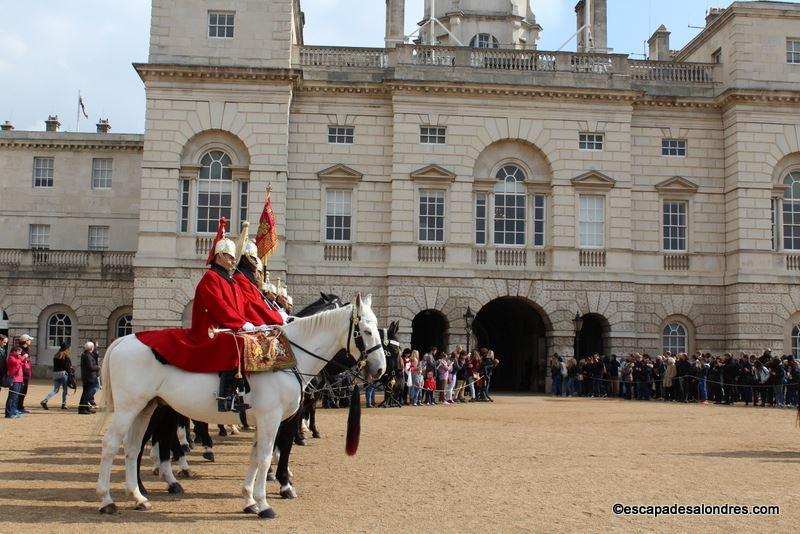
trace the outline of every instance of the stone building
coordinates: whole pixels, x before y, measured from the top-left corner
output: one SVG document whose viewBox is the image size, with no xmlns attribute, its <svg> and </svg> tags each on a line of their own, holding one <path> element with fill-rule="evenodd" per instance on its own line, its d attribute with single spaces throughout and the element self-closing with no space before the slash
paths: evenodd
<svg viewBox="0 0 800 534">
<path fill-rule="evenodd" d="M 402 340 L 418 348 L 470 343 L 494 347 L 503 361 L 496 378 L 506 388 L 540 391 L 546 387 L 546 355 L 711 350 L 798 352 L 800 310 L 800 128 L 800 38 L 794 30 L 800 20 L 800 5 L 780 2 L 737 2 L 709 13 L 705 30 L 678 52 L 670 50 L 668 29 L 660 27 L 650 39 L 650 60 L 635 60 L 608 50 L 605 0 L 581 1 L 576 7 L 579 52 L 540 51 L 536 43 L 541 30 L 527 1 L 437 0 L 434 22 L 424 18 L 416 43 L 405 42 L 404 0 L 388 0 L 385 49 L 305 46 L 299 0 L 153 0 L 149 62 L 135 65 L 147 91 L 146 125 L 142 148 L 138 242 L 134 265 L 133 322 L 137 330 L 187 324 L 192 296 L 220 214 L 234 222 L 257 221 L 269 183 L 282 243 L 268 265 L 273 277 L 281 276 L 302 305 L 322 290 L 351 298 L 356 291 L 373 292 L 377 315 L 386 322 L 400 319 Z M 465 313 L 476 312 L 468 330 Z"/>
</svg>

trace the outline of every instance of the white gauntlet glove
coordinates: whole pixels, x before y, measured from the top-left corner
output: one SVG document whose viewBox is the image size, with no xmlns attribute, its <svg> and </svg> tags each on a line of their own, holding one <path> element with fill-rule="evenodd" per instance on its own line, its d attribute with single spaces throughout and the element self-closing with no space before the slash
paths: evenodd
<svg viewBox="0 0 800 534">
<path fill-rule="evenodd" d="M 242 331 L 247 332 L 252 332 L 256 330 L 255 326 L 251 323 L 250 322 L 246 322 L 242 327 Z"/>
</svg>

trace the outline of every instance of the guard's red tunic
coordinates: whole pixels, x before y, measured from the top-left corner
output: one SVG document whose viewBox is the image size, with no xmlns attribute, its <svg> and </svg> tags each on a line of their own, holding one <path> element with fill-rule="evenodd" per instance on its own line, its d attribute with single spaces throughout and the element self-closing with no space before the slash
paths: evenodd
<svg viewBox="0 0 800 534">
<path fill-rule="evenodd" d="M 240 294 L 242 295 L 244 303 L 244 315 L 253 325 L 258 326 L 263 324 L 268 325 L 284 325 L 282 316 L 276 311 L 267 306 L 264 298 L 253 283 L 245 275 L 240 272 L 236 272 L 233 277 Z"/>
<path fill-rule="evenodd" d="M 233 334 L 221 333 L 209 339 L 209 328 L 238 330 L 247 322 L 244 301 L 236 283 L 223 269 L 215 265 L 204 274 L 196 288 L 192 312 L 192 325 L 190 329 L 171 329 L 136 333 L 137 338 L 143 343 L 156 351 L 171 364 L 186 371 L 204 373 L 234 370 L 238 365 L 237 357 L 243 347 Z"/>
</svg>

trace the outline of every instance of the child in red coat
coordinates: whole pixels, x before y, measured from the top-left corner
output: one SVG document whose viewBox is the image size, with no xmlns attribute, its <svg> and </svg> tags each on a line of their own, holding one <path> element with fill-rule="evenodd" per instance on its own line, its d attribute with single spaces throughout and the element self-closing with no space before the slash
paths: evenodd
<svg viewBox="0 0 800 534">
<path fill-rule="evenodd" d="M 424 383 L 425 399 L 425 405 L 430 405 L 434 404 L 434 391 L 436 387 L 436 381 L 434 377 L 434 373 L 431 371 L 429 371 L 426 376 Z"/>
</svg>

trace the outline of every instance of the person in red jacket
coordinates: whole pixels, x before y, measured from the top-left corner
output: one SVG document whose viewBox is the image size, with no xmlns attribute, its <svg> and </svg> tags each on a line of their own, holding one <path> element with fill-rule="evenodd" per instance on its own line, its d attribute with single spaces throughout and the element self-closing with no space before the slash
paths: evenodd
<svg viewBox="0 0 800 534">
<path fill-rule="evenodd" d="M 260 291 L 263 281 L 262 277 L 263 265 L 258 256 L 257 245 L 248 238 L 249 223 L 244 222 L 237 250 L 239 259 L 233 279 L 244 300 L 244 315 L 251 323 L 259 325 L 284 325 L 284 320 L 280 313 L 267 304 L 266 299 Z"/>
<path fill-rule="evenodd" d="M 221 379 L 218 395 L 220 411 L 240 411 L 247 409 L 237 391 L 240 379 L 235 378 L 239 364 L 239 357 L 244 345 L 233 333 L 241 331 L 255 331 L 256 327 L 246 316 L 245 300 L 231 274 L 235 265 L 236 244 L 228 238 L 222 238 L 215 245 L 212 263 L 196 287 L 192 313 L 192 324 L 190 329 L 172 329 L 137 333 L 137 338 L 170 363 L 186 371 L 204 373 L 219 372 Z M 215 333 L 219 329 L 232 331 Z"/>
<path fill-rule="evenodd" d="M 9 391 L 5 407 L 5 418 L 16 418 L 20 415 L 17 409 L 18 399 L 21 392 L 23 381 L 23 364 L 21 351 L 20 347 L 14 347 L 8 355 L 6 361 L 6 372 L 10 379 Z"/>
</svg>

